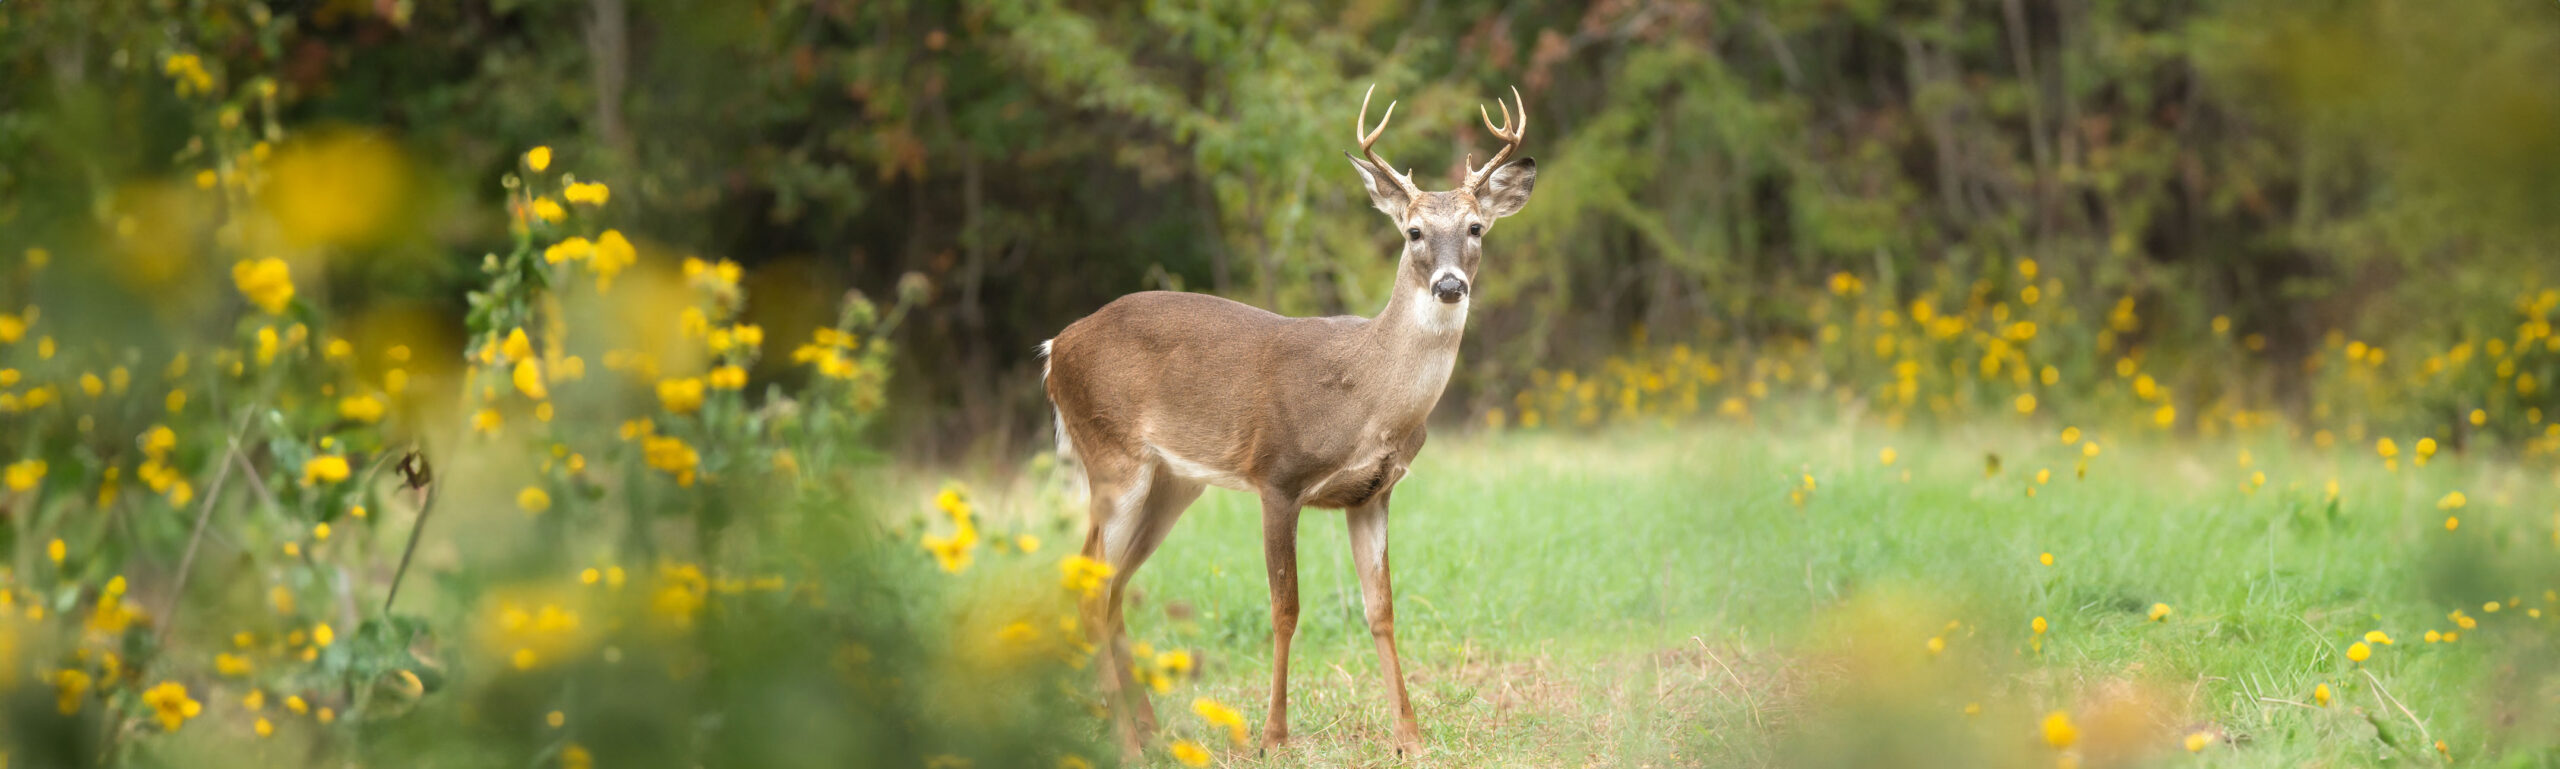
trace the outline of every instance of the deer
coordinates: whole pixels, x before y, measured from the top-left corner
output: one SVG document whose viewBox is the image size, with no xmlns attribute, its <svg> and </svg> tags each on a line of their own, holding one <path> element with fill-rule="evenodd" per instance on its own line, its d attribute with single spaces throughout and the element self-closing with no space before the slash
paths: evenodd
<svg viewBox="0 0 2560 769">
<path fill-rule="evenodd" d="M 1346 153 L 1374 207 L 1393 221 L 1402 244 L 1390 297 L 1375 316 L 1289 317 L 1213 295 L 1166 291 L 1137 292 L 1112 301 L 1038 346 L 1046 394 L 1054 409 L 1059 455 L 1081 466 L 1090 503 L 1082 554 L 1112 567 L 1108 585 L 1083 603 L 1084 626 L 1097 649 L 1097 672 L 1121 747 L 1134 758 L 1157 725 L 1146 691 L 1135 682 L 1122 609 L 1129 582 L 1207 485 L 1259 496 L 1272 621 L 1272 675 L 1261 745 L 1266 752 L 1287 747 L 1289 649 L 1299 620 L 1297 533 L 1302 509 L 1345 510 L 1350 546 L 1401 756 L 1418 754 L 1423 744 L 1396 650 L 1388 539 L 1389 499 L 1426 441 L 1426 425 L 1455 367 L 1486 234 L 1498 220 L 1520 212 L 1532 192 L 1538 168 L 1529 156 L 1506 162 L 1522 144 L 1528 113 L 1515 86 L 1499 126 L 1480 104 L 1480 118 L 1503 146 L 1480 168 L 1467 156 L 1468 174 L 1455 189 L 1426 193 L 1374 150 L 1397 105 L 1392 101 L 1374 130 L 1365 121 L 1374 83 L 1364 95 L 1353 133 L 1363 157 Z"/>
</svg>

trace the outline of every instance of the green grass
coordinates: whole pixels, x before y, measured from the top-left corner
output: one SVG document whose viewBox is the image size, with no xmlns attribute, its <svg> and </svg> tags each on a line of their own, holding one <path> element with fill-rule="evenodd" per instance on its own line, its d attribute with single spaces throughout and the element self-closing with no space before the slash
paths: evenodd
<svg viewBox="0 0 2560 769">
<path fill-rule="evenodd" d="M 1398 490 L 1391 532 L 1400 642 L 1429 753 L 1398 761 L 1338 512 L 1308 510 L 1301 525 L 1302 618 L 1292 666 L 1292 748 L 1284 755 L 1222 750 L 1227 765 L 1602 766 L 1781 765 L 2054 765 L 2037 724 L 2048 711 L 2071 712 L 2087 766 L 2188 760 L 2223 766 L 2358 765 L 2436 759 L 2427 738 L 2444 740 L 2459 763 L 2555 765 L 2560 720 L 2553 666 L 2560 613 L 2542 594 L 2557 586 L 2550 469 L 2440 455 L 2429 467 L 2386 472 L 2370 451 L 2315 452 L 2283 443 L 2111 441 L 2076 479 L 2081 453 L 2042 429 L 2004 428 L 1925 433 L 1839 428 L 1784 430 L 1722 426 L 1618 431 L 1592 436 L 1509 434 L 1436 438 Z M 1244 494 L 1212 489 L 1137 576 L 1130 623 L 1135 638 L 1199 651 L 1203 672 L 1157 702 L 1172 735 L 1209 739 L 1187 703 L 1203 695 L 1239 708 L 1258 731 L 1267 694 L 1269 618 L 1256 503 Z M 2395 639 L 2359 667 L 2345 648 L 2377 628 Z M 2456 489 L 2470 497 L 2459 531 L 2446 531 L 2438 499 Z M 2426 630 L 2455 630 L 2455 607 L 2479 620 L 2456 644 L 2426 644 Z M 2543 618 L 2481 607 L 2519 597 Z M 2322 682 L 2336 694 L 2328 708 L 2300 706 Z M 2215 740 L 2197 757 L 2179 744 L 2195 731 Z M 2035 616 L 2052 623 L 2040 653 L 2030 648 Z M 2253 470 L 2268 474 L 2263 489 L 2242 490 Z M 2146 617 L 2155 602 L 2175 609 L 2163 622 Z M 2323 486 L 2334 476 L 2343 492 L 2333 507 Z"/>
</svg>

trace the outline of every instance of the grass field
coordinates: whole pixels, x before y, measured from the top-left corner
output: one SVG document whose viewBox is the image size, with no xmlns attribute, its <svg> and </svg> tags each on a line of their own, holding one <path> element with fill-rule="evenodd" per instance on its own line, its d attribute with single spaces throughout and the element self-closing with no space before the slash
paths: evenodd
<svg viewBox="0 0 2560 769">
<path fill-rule="evenodd" d="M 2134 765 L 2192 761 L 2219 766 L 2426 764 L 2553 765 L 2560 724 L 2553 664 L 2560 619 L 2551 470 L 2439 455 L 2429 466 L 2386 470 L 2370 446 L 2316 453 L 2281 442 L 2105 442 L 2094 458 L 2048 431 L 2015 427 L 1930 433 L 1716 426 L 1571 436 L 1517 433 L 1436 438 L 1398 491 L 1392 528 L 1399 634 L 1429 753 L 1398 761 L 1337 513 L 1309 510 L 1301 528 L 1304 609 L 1293 667 L 1292 747 L 1286 754 L 1222 751 L 1228 765 L 1605 766 L 1781 765 L 1806 766 Z M 1240 709 L 1258 730 L 1267 691 L 1269 624 L 1256 503 L 1241 493 L 1211 490 L 1138 576 L 1130 616 L 1134 638 L 1199 651 L 1201 678 L 1157 699 L 1170 732 L 1213 741 L 1186 703 L 1205 695 Z M 2055 749 L 2043 724 L 2056 711 L 2072 721 L 2068 750 Z M 2359 664 L 2349 653 L 2372 630 L 2389 635 Z"/>
</svg>

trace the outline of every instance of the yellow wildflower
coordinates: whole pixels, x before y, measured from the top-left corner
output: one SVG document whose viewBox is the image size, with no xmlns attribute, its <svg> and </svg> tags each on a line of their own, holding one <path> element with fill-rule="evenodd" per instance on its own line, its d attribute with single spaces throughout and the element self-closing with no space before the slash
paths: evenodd
<svg viewBox="0 0 2560 769">
<path fill-rule="evenodd" d="M 1211 759 L 1210 753 L 1198 743 L 1188 740 L 1176 740 L 1170 747 L 1170 753 L 1175 760 L 1188 767 L 1206 767 Z"/>
<path fill-rule="evenodd" d="M 547 388 L 539 366 L 539 360 L 525 359 L 516 363 L 511 374 L 512 385 L 523 395 L 534 400 L 542 400 L 548 397 Z"/>
<path fill-rule="evenodd" d="M 1097 597 L 1115 571 L 1109 564 L 1081 555 L 1069 555 L 1061 564 L 1062 584 L 1066 589 L 1089 598 Z"/>
<path fill-rule="evenodd" d="M 525 153 L 524 160 L 528 168 L 538 173 L 548 170 L 552 159 L 552 149 L 547 146 L 536 146 Z"/>
<path fill-rule="evenodd" d="M 2314 702 L 2323 708 L 2330 704 L 2332 697 L 2331 688 L 2325 683 L 2316 685 L 2313 695 Z M 2435 635 L 2431 630 L 2430 635 Z"/>
<path fill-rule="evenodd" d="M 1192 706 L 1193 710 L 1212 726 L 1227 729 L 1234 743 L 1239 746 L 1244 745 L 1246 732 L 1244 720 L 1240 712 L 1206 697 L 1196 698 Z"/>
<path fill-rule="evenodd" d="M 726 390 L 741 390 L 747 385 L 747 373 L 743 368 L 733 365 L 716 367 L 706 377 L 707 384 L 712 388 Z"/>
<path fill-rule="evenodd" d="M 534 216 L 546 222 L 558 222 L 564 220 L 566 216 L 566 210 L 559 202 L 547 197 L 541 197 L 534 200 L 531 204 L 531 211 Z"/>
<path fill-rule="evenodd" d="M 173 681 L 164 681 L 143 694 L 142 701 L 152 709 L 156 718 L 166 731 L 177 731 L 185 721 L 201 714 L 202 708 L 200 703 L 190 698 L 186 689 L 183 685 Z"/>
<path fill-rule="evenodd" d="M 547 492 L 538 487 L 528 486 L 521 490 L 516 498 L 517 505 L 528 514 L 537 514 L 548 510 L 551 505 L 551 500 Z"/>
<path fill-rule="evenodd" d="M 2362 642 L 2358 642 L 2351 645 L 2345 654 L 2351 661 L 2360 663 L 2368 659 L 2371 654 L 2371 648 Z"/>
<path fill-rule="evenodd" d="M 2148 613 L 2148 618 L 2152 621 L 2162 621 L 2173 613 L 2173 609 L 2168 605 L 2164 603 L 2154 603 Z"/>
<path fill-rule="evenodd" d="M 473 427 L 476 432 L 495 434 L 502 428 L 505 419 L 496 409 L 484 407 L 473 415 Z"/>
<path fill-rule="evenodd" d="M 25 491 L 34 487 L 43 480 L 47 472 L 47 463 L 40 459 L 26 459 L 8 465 L 0 474 L 5 476 L 5 483 L 11 491 Z"/>
<path fill-rule="evenodd" d="M 499 352 L 506 360 L 511 362 L 527 360 L 533 358 L 534 350 L 528 336 L 522 327 L 510 329 L 499 348 Z"/>
<path fill-rule="evenodd" d="M 2048 744 L 2057 749 L 2067 749 L 2075 743 L 2078 735 L 2076 728 L 2066 712 L 2054 711 L 2046 716 L 2041 723 L 2042 735 Z"/>
<path fill-rule="evenodd" d="M 369 394 L 344 397 L 338 402 L 338 412 L 341 418 L 364 423 L 378 422 L 384 415 L 386 408 L 381 400 Z"/>
<path fill-rule="evenodd" d="M 606 184 L 598 182 L 581 182 L 568 185 L 563 192 L 563 198 L 570 203 L 602 206 L 606 204 L 610 196 L 610 191 Z"/>
<path fill-rule="evenodd" d="M 271 257 L 263 259 L 236 262 L 233 269 L 234 285 L 252 304 L 269 314 L 281 314 L 296 295 L 288 265 L 280 258 Z"/>
<path fill-rule="evenodd" d="M 644 461 L 652 467 L 675 476 L 680 486 L 691 487 L 695 479 L 699 461 L 699 452 L 679 438 L 651 436 L 644 439 L 643 446 Z"/>
<path fill-rule="evenodd" d="M 2438 501 L 2438 509 L 2449 510 L 2459 509 L 2467 505 L 2467 498 L 2460 490 L 2449 493 Z"/>
<path fill-rule="evenodd" d="M 56 688 L 57 708 L 62 715 L 73 715 L 78 713 L 86 693 L 91 688 L 93 680 L 88 674 L 80 670 L 66 668 L 58 671 L 51 677 Z"/>
<path fill-rule="evenodd" d="M 701 408 L 704 397 L 704 382 L 701 378 L 663 379 L 657 385 L 657 391 L 663 407 L 671 413 L 682 414 L 694 413 Z"/>
<path fill-rule="evenodd" d="M 636 262 L 637 252 L 631 243 L 617 230 L 607 230 L 599 236 L 594 245 L 591 265 L 597 276 L 599 292 L 609 292 L 612 280 L 620 271 Z"/>
<path fill-rule="evenodd" d="M 2211 735 L 2205 732 L 2193 732 L 2184 739 L 2184 747 L 2191 753 L 2200 752 L 2211 743 L 2212 739 Z"/>
<path fill-rule="evenodd" d="M 311 458 L 303 464 L 302 483 L 307 486 L 317 483 L 334 483 L 343 481 L 350 476 L 350 468 L 346 459 L 339 455 L 324 455 Z"/>
</svg>

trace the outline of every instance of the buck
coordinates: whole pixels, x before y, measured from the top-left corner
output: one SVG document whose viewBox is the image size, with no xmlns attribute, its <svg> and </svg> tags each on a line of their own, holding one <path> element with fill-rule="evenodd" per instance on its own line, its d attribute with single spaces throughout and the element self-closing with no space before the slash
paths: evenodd
<svg viewBox="0 0 2560 769">
<path fill-rule="evenodd" d="M 1088 482 L 1091 509 L 1082 553 L 1114 568 L 1107 588 L 1083 607 L 1088 631 L 1101 649 L 1097 667 L 1122 748 L 1134 754 L 1157 726 L 1151 705 L 1132 675 L 1121 606 L 1130 580 L 1206 485 L 1243 491 L 1260 497 L 1272 627 L 1272 679 L 1262 744 L 1268 750 L 1287 742 L 1288 655 L 1299 615 L 1297 529 L 1302 508 L 1345 510 L 1352 552 L 1401 754 L 1418 752 L 1422 742 L 1396 653 L 1388 547 L 1389 499 L 1426 439 L 1425 421 L 1441 396 L 1458 352 L 1485 236 L 1497 220 L 1521 211 L 1531 194 L 1537 170 L 1531 157 L 1504 162 L 1520 146 L 1528 115 L 1514 87 L 1517 119 L 1505 103 L 1501 126 L 1480 106 L 1485 125 L 1505 146 L 1454 189 L 1427 193 L 1373 150 L 1395 109 L 1392 101 L 1375 130 L 1366 126 L 1366 93 L 1353 133 L 1366 159 L 1346 153 L 1374 206 L 1393 221 L 1403 246 L 1388 301 L 1375 317 L 1292 318 L 1210 295 L 1158 291 L 1127 295 L 1076 322 L 1040 346 L 1045 387 L 1056 413 L 1061 455 L 1078 459 Z"/>
</svg>

